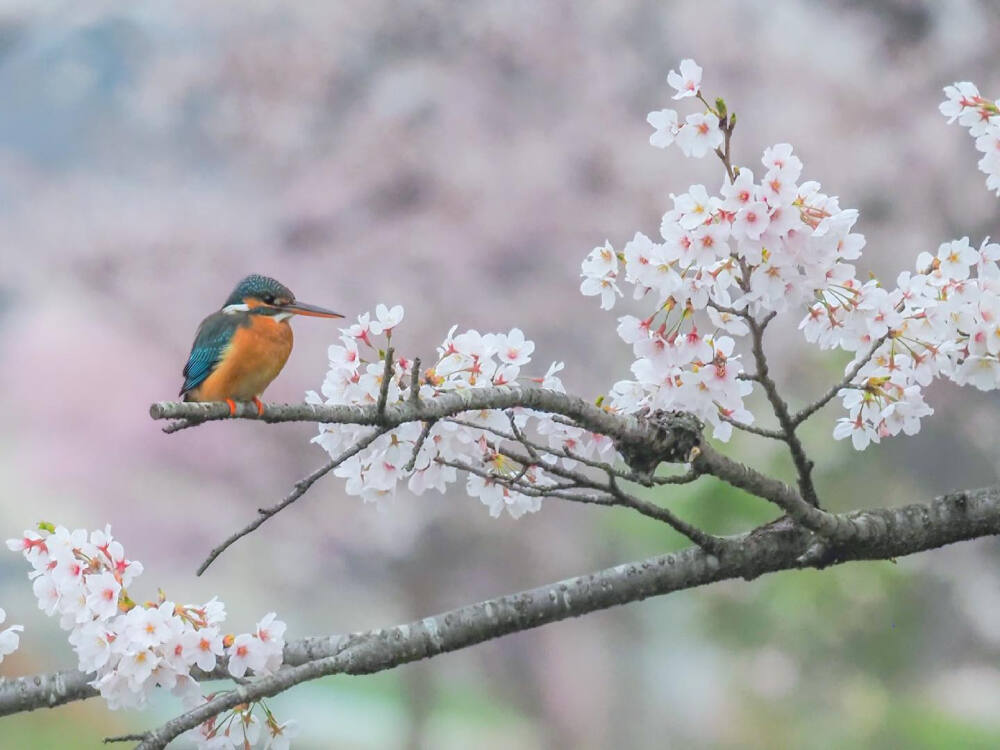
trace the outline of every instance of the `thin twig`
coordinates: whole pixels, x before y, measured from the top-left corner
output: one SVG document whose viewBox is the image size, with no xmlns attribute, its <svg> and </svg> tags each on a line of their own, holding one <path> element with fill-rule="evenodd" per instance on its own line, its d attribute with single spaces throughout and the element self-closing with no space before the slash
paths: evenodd
<svg viewBox="0 0 1000 750">
<path fill-rule="evenodd" d="M 695 481 L 701 477 L 703 473 L 692 466 L 686 473 L 662 477 L 655 477 L 651 480 L 654 485 L 677 485 L 690 483 Z"/>
<path fill-rule="evenodd" d="M 734 113 L 717 111 L 704 97 L 700 92 L 696 95 L 706 106 L 709 110 L 719 118 L 719 126 L 724 135 L 724 142 L 723 146 L 715 149 L 715 152 L 722 162 L 726 170 L 727 175 L 731 183 L 736 181 L 737 172 L 732 164 L 731 157 L 731 138 L 735 127 L 736 117 Z"/>
<path fill-rule="evenodd" d="M 692 462 L 693 467 L 722 480 L 749 493 L 772 502 L 783 510 L 800 525 L 818 534 L 835 538 L 852 533 L 852 529 L 840 522 L 840 517 L 822 510 L 809 503 L 793 488 L 778 480 L 763 474 L 720 453 L 708 443 L 702 442 Z"/>
<path fill-rule="evenodd" d="M 202 575 L 218 556 L 234 543 L 255 530 L 270 518 L 303 496 L 316 481 L 367 447 L 379 437 L 389 431 L 388 428 L 381 428 L 362 438 L 336 458 L 331 460 L 307 476 L 297 481 L 288 495 L 275 505 L 268 508 L 258 509 L 258 517 L 243 528 L 233 534 L 212 550 L 196 571 L 197 576 Z"/>
<path fill-rule="evenodd" d="M 781 431 L 758 427 L 751 424 L 743 423 L 723 414 L 718 414 L 721 420 L 730 424 L 735 428 L 745 432 L 759 436 L 781 441 L 785 441 L 786 437 L 785 433 Z"/>
<path fill-rule="evenodd" d="M 394 350 L 391 346 L 386 349 L 384 360 L 385 364 L 377 402 L 376 413 L 380 421 L 384 420 L 389 388 L 394 372 Z"/>
<path fill-rule="evenodd" d="M 507 410 L 506 412 L 514 440 L 521 444 L 528 452 L 533 461 L 537 463 L 541 461 L 540 457 L 537 451 L 531 443 L 525 436 L 522 430 L 516 425 L 515 415 L 513 410 Z"/>
<path fill-rule="evenodd" d="M 497 428 L 483 426 L 457 419 L 448 420 L 464 426 L 475 427 L 491 432 L 502 438 L 521 443 L 529 453 L 534 463 L 545 469 L 553 464 L 543 461 L 538 455 L 538 451 L 577 462 L 606 474 L 619 480 L 632 482 L 647 487 L 670 484 L 684 484 L 693 482 L 703 474 L 693 468 L 683 474 L 664 477 L 652 477 L 639 474 L 633 470 L 623 471 L 609 463 L 586 458 L 567 448 L 558 448 L 548 447 L 529 440 L 523 435 L 523 431 L 512 425 L 517 430 L 516 434 L 509 434 Z"/>
<path fill-rule="evenodd" d="M 720 557 L 725 552 L 727 543 L 724 539 L 707 533 L 684 521 L 663 506 L 641 499 L 623 491 L 619 488 L 614 477 L 609 477 L 608 491 L 618 500 L 620 504 L 634 509 L 646 516 L 662 521 L 709 553 Z"/>
<path fill-rule="evenodd" d="M 403 468 L 404 472 L 410 472 L 414 470 L 418 455 L 436 421 L 437 420 L 428 420 L 423 423 L 421 432 L 414 445 L 410 459 Z"/>
<path fill-rule="evenodd" d="M 796 427 L 824 406 L 838 394 L 843 388 L 847 387 L 860 371 L 871 359 L 884 342 L 890 337 L 887 333 L 875 341 L 863 357 L 857 361 L 853 367 L 847 372 L 842 380 L 833 386 L 818 399 L 802 409 L 791 417 L 791 423 Z"/>
<path fill-rule="evenodd" d="M 415 357 L 412 363 L 410 378 L 410 392 L 408 398 L 410 404 L 419 408 L 420 400 L 420 387 L 421 361 L 419 357 Z"/>
<path fill-rule="evenodd" d="M 554 497 L 592 503 L 606 504 L 593 499 L 586 499 L 560 494 L 568 490 L 580 488 L 575 482 L 556 483 L 549 485 L 536 485 L 524 480 L 520 474 L 510 477 L 495 473 L 487 469 L 463 462 L 437 457 L 434 462 L 475 475 L 526 495 L 534 497 Z"/>
<path fill-rule="evenodd" d="M 545 467 L 548 472 L 576 482 L 578 487 L 589 488 L 608 493 L 616 500 L 615 504 L 630 508 L 646 516 L 666 523 L 704 549 L 715 554 L 720 553 L 723 545 L 719 539 L 710 535 L 683 521 L 666 508 L 636 497 L 622 490 L 618 484 L 616 473 L 612 470 L 607 471 L 607 482 L 602 484 L 579 472 L 554 465 Z M 506 455 L 514 460 L 524 460 L 514 454 L 507 453 Z"/>
<path fill-rule="evenodd" d="M 748 319 L 750 315 L 747 308 L 739 309 L 729 306 L 722 305 L 714 300 L 709 299 L 706 304 L 720 312 L 728 314 L 744 319 Z"/>
<path fill-rule="evenodd" d="M 799 489 L 803 499 L 812 506 L 819 508 L 820 502 L 811 478 L 813 463 L 807 456 L 803 446 L 795 432 L 796 426 L 793 422 L 786 403 L 778 392 L 775 382 L 769 375 L 769 364 L 763 348 L 763 337 L 766 326 L 773 318 L 776 312 L 772 311 L 760 322 L 752 318 L 748 322 L 751 330 L 752 352 L 755 360 L 757 380 L 763 388 L 768 401 L 784 435 L 784 441 L 788 445 L 798 476 Z"/>
<path fill-rule="evenodd" d="M 581 456 L 565 448 L 553 448 L 531 440 L 523 436 L 523 431 L 517 431 L 521 437 L 497 428 L 472 422 L 455 416 L 445 421 L 461 426 L 478 429 L 491 433 L 503 439 L 521 443 L 530 454 L 536 456 L 539 452 L 548 454 L 552 456 L 572 460 L 601 471 L 613 473 L 619 479 L 636 483 L 648 487 L 653 486 L 655 480 L 634 471 L 623 471 L 614 467 L 610 463 L 598 461 Z M 541 465 L 549 465 L 538 457 L 537 463 Z"/>
<path fill-rule="evenodd" d="M 641 499 L 623 491 L 619 486 L 614 472 L 607 472 L 607 483 L 601 483 L 582 473 L 553 464 L 545 466 L 544 470 L 551 474 L 573 481 L 578 488 L 595 490 L 606 493 L 615 499 L 609 504 L 630 508 L 646 516 L 667 524 L 702 548 L 714 554 L 720 554 L 723 548 L 723 541 L 710 535 L 683 521 L 666 508 Z M 501 454 L 515 461 L 523 463 L 526 458 L 510 451 L 500 450 Z"/>
</svg>

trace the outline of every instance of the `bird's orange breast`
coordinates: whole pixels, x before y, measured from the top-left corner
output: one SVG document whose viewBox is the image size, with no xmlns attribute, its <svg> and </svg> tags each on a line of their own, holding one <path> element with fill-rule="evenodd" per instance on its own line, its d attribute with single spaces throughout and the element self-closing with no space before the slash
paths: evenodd
<svg viewBox="0 0 1000 750">
<path fill-rule="evenodd" d="M 221 361 L 208 377 L 190 393 L 194 401 L 220 401 L 228 399 L 239 401 L 249 401 L 260 395 L 281 371 L 292 351 L 293 337 L 291 328 L 287 321 L 278 322 L 273 317 L 265 315 L 251 315 L 248 324 L 237 327 L 232 340 Z"/>
</svg>

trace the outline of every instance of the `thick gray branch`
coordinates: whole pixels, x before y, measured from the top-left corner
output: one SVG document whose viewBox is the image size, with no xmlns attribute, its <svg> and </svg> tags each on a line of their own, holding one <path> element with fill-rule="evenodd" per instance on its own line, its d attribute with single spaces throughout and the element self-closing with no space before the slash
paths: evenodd
<svg viewBox="0 0 1000 750">
<path fill-rule="evenodd" d="M 235 417 L 271 422 L 295 422 L 302 421 L 335 424 L 373 425 L 392 428 L 408 422 L 442 419 L 468 411 L 524 407 L 567 417 L 580 426 L 625 442 L 647 443 L 655 436 L 644 422 L 635 417 L 613 414 L 578 397 L 541 388 L 520 388 L 504 386 L 449 392 L 428 399 L 390 404 L 381 413 L 377 404 L 362 406 L 297 404 L 268 404 L 260 417 L 252 404 L 238 403 Z M 231 418 L 226 403 L 158 402 L 149 407 L 153 419 L 182 420 L 184 425 Z"/>
<path fill-rule="evenodd" d="M 619 566 L 461 608 L 399 626 L 343 636 L 311 638 L 288 644 L 285 655 L 287 666 L 276 674 L 241 686 L 149 733 L 141 748 L 161 748 L 172 738 L 210 716 L 247 700 L 273 695 L 301 682 L 334 673 L 365 674 L 466 647 L 511 633 L 614 606 L 730 578 L 752 579 L 764 573 L 806 567 L 823 567 L 852 560 L 886 560 L 965 540 L 1000 533 L 1000 486 L 951 494 L 925 504 L 848 513 L 835 517 L 855 530 L 849 539 L 820 538 L 796 524 L 783 520 L 728 539 L 726 551 L 720 558 L 693 547 L 680 552 Z M 0 715 L 60 704 L 94 695 L 82 673 L 63 672 L 0 682 Z"/>
</svg>

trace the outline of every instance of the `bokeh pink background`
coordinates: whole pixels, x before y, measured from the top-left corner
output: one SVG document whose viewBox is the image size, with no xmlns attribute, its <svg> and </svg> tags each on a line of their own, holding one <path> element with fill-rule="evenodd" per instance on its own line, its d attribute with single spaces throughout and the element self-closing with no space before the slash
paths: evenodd
<svg viewBox="0 0 1000 750">
<path fill-rule="evenodd" d="M 401 352 L 428 358 L 453 323 L 486 331 L 520 327 L 536 342 L 535 365 L 565 359 L 567 388 L 590 398 L 604 391 L 627 367 L 630 351 L 614 335 L 614 317 L 578 294 L 579 261 L 606 238 L 619 248 L 638 229 L 653 235 L 672 192 L 721 182 L 719 165 L 650 148 L 645 113 L 670 105 L 665 73 L 685 56 L 703 64 L 705 91 L 723 97 L 739 117 L 734 149 L 737 162 L 754 166 L 764 146 L 789 140 L 806 164 L 804 175 L 861 212 L 866 268 L 890 281 L 920 253 L 954 237 L 1000 235 L 997 198 L 985 192 L 970 139 L 936 112 L 943 85 L 967 78 L 997 97 L 1000 10 L 986 1 L 615 2 L 2 2 L 0 17 L 0 529 L 9 537 L 41 520 L 93 528 L 107 523 L 147 569 L 138 587 L 192 602 L 222 596 L 238 632 L 273 608 L 289 623 L 289 637 L 377 627 L 677 547 L 682 542 L 653 523 L 601 510 L 550 504 L 520 521 L 490 519 L 484 507 L 464 496 L 401 496 L 383 512 L 345 495 L 333 477 L 223 556 L 201 579 L 192 574 L 207 551 L 324 460 L 311 425 L 212 424 L 167 437 L 147 415 L 149 402 L 173 398 L 196 326 L 249 271 L 274 275 L 305 300 L 354 315 L 383 302 L 407 307 L 395 339 Z M 551 626 L 371 678 L 338 677 L 301 687 L 275 702 L 280 715 L 303 723 L 302 748 L 937 747 L 1000 742 L 1000 581 L 997 544 L 988 539 L 911 559 L 724 584 Z M 808 435 L 824 497 L 834 509 L 922 500 L 946 490 L 994 483 L 1000 461 L 997 396 L 942 386 L 930 391 L 937 413 L 917 438 L 901 438 L 859 456 L 830 437 L 836 407 L 822 411 Z M 111 714 L 96 701 L 3 720 L 0 729 L 35 747 L 98 747 L 102 736 L 167 718 L 177 707 L 166 700 L 151 714 Z M 59 630 L 36 609 L 20 558 L 0 556 L 0 604 L 26 628 L 22 650 L 0 666 L 5 676 L 69 667 L 73 656 Z M 296 348 L 267 399 L 296 402 L 321 384 L 336 324 L 308 318 L 295 322 Z M 805 347 L 790 319 L 771 342 L 775 367 L 793 401 L 825 389 L 843 362 Z M 707 482 L 669 502 L 718 531 L 737 531 L 770 511 Z M 737 439 L 735 454 L 781 474 L 789 468 L 774 446 Z"/>
</svg>

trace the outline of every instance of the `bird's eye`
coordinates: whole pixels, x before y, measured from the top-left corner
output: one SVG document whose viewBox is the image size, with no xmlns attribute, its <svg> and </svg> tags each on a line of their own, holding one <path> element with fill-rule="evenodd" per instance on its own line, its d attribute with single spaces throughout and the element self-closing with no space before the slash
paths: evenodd
<svg viewBox="0 0 1000 750">
<path fill-rule="evenodd" d="M 275 300 L 274 295 L 270 294 L 267 294 L 263 295 L 263 301 L 268 304 L 273 304 Z"/>
</svg>

